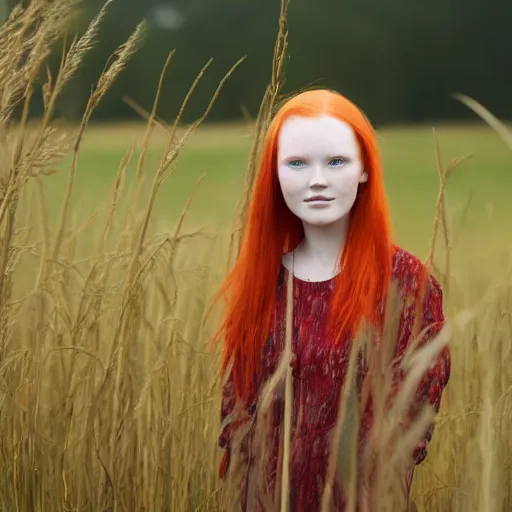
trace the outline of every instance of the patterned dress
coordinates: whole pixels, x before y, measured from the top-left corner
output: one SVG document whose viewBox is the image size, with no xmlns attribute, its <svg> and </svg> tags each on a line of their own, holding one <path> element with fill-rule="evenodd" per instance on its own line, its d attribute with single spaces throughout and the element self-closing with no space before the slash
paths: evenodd
<svg viewBox="0 0 512 512">
<path fill-rule="evenodd" d="M 293 342 L 293 402 L 290 465 L 290 508 L 295 512 L 319 512 L 331 447 L 331 435 L 337 419 L 340 396 L 348 366 L 350 343 L 329 344 L 325 338 L 323 330 L 326 323 L 327 307 L 335 279 L 319 282 L 308 282 L 294 278 Z M 263 495 L 272 495 L 279 480 L 284 410 L 284 393 L 275 393 L 269 417 L 265 420 L 267 444 L 263 461 L 256 462 L 258 450 L 254 447 L 255 427 L 247 427 L 240 445 L 239 459 L 244 461 L 237 473 L 243 473 L 239 487 L 241 493 L 239 509 L 245 512 L 269 510 L 276 506 L 265 502 Z M 401 304 L 394 361 L 399 361 L 411 339 L 416 315 L 415 299 L 419 294 L 422 265 L 417 258 L 400 248 L 396 248 L 393 257 L 392 279 L 396 282 Z M 229 375 L 223 387 L 219 444 L 225 451 L 220 468 L 220 478 L 226 478 L 233 454 L 233 437 L 242 426 L 256 421 L 258 414 L 258 401 L 242 411 L 234 395 L 232 382 Z M 263 370 L 260 385 L 268 381 L 275 371 L 284 346 L 286 303 L 287 270 L 281 265 L 277 294 L 277 308 L 273 327 L 263 353 Z M 426 402 L 431 404 L 436 413 L 439 409 L 442 392 L 448 381 L 450 372 L 450 354 L 447 345 L 426 372 L 417 390 L 412 415 Z M 437 281 L 429 275 L 423 296 L 421 329 L 427 331 L 422 343 L 437 335 L 444 325 L 442 291 Z M 412 454 L 411 469 L 403 478 L 404 491 L 408 496 L 412 475 L 412 468 L 424 460 L 433 431 L 433 423 Z M 365 438 L 372 424 L 373 413 L 370 400 L 361 417 L 358 432 L 359 446 L 363 446 Z M 345 502 L 339 485 L 340 471 L 337 467 L 330 510 L 341 511 L 345 510 Z M 355 385 L 359 395 L 367 367 L 360 356 Z M 253 467 L 257 464 L 264 469 L 264 482 L 258 481 Z M 398 380 L 402 374 L 395 372 Z"/>
</svg>

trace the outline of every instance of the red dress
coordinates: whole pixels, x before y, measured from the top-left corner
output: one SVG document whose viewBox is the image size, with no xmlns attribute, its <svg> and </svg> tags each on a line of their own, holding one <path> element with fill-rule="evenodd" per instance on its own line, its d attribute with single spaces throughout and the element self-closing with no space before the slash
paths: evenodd
<svg viewBox="0 0 512 512">
<path fill-rule="evenodd" d="M 350 343 L 328 344 L 322 332 L 326 322 L 327 306 L 335 279 L 321 282 L 307 282 L 294 278 L 293 371 L 293 401 L 290 476 L 290 506 L 293 511 L 319 512 L 330 450 L 329 435 L 336 423 L 340 393 L 348 364 Z M 241 449 L 246 461 L 242 469 L 240 508 L 244 511 L 257 511 L 270 509 L 262 497 L 264 487 L 272 496 L 279 473 L 283 424 L 284 400 L 277 395 L 273 401 L 268 436 L 269 448 L 263 462 L 265 482 L 254 485 L 255 473 L 250 469 L 254 463 L 254 428 L 249 428 L 244 435 Z M 398 329 L 397 358 L 403 353 L 411 338 L 415 315 L 414 301 L 406 298 L 418 296 L 422 264 L 416 257 L 397 247 L 393 257 L 392 279 L 396 281 L 402 302 Z M 231 380 L 224 382 L 221 411 L 222 424 L 219 443 L 225 452 L 220 469 L 220 476 L 225 478 L 232 456 L 232 439 L 241 423 L 258 415 L 257 401 L 244 411 L 246 419 L 237 418 L 237 408 Z M 281 266 L 277 295 L 278 304 L 273 327 L 264 350 L 262 383 L 266 382 L 276 369 L 284 345 L 287 271 Z M 450 372 L 450 351 L 446 346 L 423 377 L 416 394 L 417 405 L 428 401 L 437 413 L 440 405 L 442 392 L 448 381 Z M 423 342 L 436 335 L 444 325 L 442 291 L 437 281 L 429 275 L 423 304 L 422 329 L 431 326 Z M 432 424 L 413 454 L 412 466 L 421 463 L 427 454 L 427 445 L 433 434 Z M 372 411 L 369 405 L 361 419 L 360 430 L 360 443 L 372 422 Z M 332 510 L 343 511 L 345 506 L 339 486 L 335 485 L 332 496 Z M 365 363 L 360 358 L 357 380 L 360 384 L 365 372 Z M 410 479 L 404 474 L 406 492 L 409 492 Z"/>
</svg>

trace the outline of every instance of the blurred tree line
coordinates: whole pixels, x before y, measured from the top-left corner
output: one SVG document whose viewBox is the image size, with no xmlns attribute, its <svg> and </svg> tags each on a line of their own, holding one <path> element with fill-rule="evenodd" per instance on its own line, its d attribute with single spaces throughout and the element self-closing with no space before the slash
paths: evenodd
<svg viewBox="0 0 512 512">
<path fill-rule="evenodd" d="M 312 85 L 332 87 L 346 95 L 362 107 L 375 124 L 446 120 L 461 120 L 473 115 L 449 96 L 454 92 L 462 92 L 477 99 L 501 117 L 512 117 L 511 87 L 512 83 L 512 38 L 510 34 L 512 4 L 509 0 L 291 0 L 289 15 L 289 48 L 284 92 L 295 91 Z M 255 117 L 269 77 L 280 4 L 280 0 L 115 0 L 110 7 L 100 34 L 100 41 L 62 97 L 58 112 L 61 117 L 75 119 L 81 116 L 91 89 L 113 50 L 125 40 L 143 18 L 149 25 L 144 44 L 95 114 L 97 119 L 122 119 L 138 116 L 121 98 L 128 96 L 144 108 L 150 111 L 161 69 L 169 52 L 176 49 L 165 83 L 159 110 L 160 117 L 173 119 L 189 87 L 202 66 L 213 56 L 214 61 L 198 88 L 185 116 L 187 120 L 197 117 L 205 107 L 222 76 L 242 56 L 248 57 L 227 83 L 208 120 L 230 120 L 240 118 L 244 110 Z M 103 5 L 104 0 L 83 0 L 82 12 L 74 28 L 79 34 Z M 12 8 L 13 0 L 0 0 L 0 15 Z M 62 48 L 56 48 L 54 66 L 58 63 Z M 42 108 L 37 97 L 33 109 L 36 114 Z"/>
</svg>

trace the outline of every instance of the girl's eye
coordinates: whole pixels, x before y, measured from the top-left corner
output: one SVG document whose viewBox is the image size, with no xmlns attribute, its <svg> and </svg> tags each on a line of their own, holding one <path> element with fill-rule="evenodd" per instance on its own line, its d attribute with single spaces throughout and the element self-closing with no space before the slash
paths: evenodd
<svg viewBox="0 0 512 512">
<path fill-rule="evenodd" d="M 291 167 L 295 168 L 299 168 L 306 164 L 301 160 L 291 160 L 288 165 Z"/>
<path fill-rule="evenodd" d="M 329 162 L 329 165 L 335 167 L 339 167 L 343 166 L 346 162 L 347 161 L 341 158 L 335 158 Z"/>
</svg>

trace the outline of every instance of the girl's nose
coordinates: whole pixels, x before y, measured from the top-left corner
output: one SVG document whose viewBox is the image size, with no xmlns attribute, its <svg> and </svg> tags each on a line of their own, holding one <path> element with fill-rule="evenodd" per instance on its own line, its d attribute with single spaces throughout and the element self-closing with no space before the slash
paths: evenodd
<svg viewBox="0 0 512 512">
<path fill-rule="evenodd" d="M 320 165 L 316 166 L 315 166 L 314 170 L 313 175 L 310 181 L 310 187 L 313 188 L 320 188 L 318 187 L 325 188 L 327 185 L 327 183 L 324 171 Z"/>
</svg>

